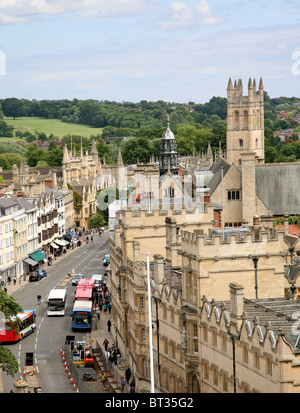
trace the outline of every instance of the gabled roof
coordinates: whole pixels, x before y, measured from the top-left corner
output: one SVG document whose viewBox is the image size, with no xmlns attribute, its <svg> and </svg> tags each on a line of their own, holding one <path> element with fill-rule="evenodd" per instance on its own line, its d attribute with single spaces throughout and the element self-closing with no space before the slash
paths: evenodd
<svg viewBox="0 0 300 413">
<path fill-rule="evenodd" d="M 17 201 L 20 205 L 25 211 L 28 211 L 36 209 L 33 205 L 32 203 L 31 203 L 27 200 L 23 198 L 18 198 Z"/>
<path fill-rule="evenodd" d="M 212 195 L 221 182 L 222 178 L 221 168 L 223 167 L 223 177 L 225 176 L 231 165 L 223 158 L 221 156 L 213 165 L 210 171 L 214 174 L 212 178 L 209 182 L 208 184 L 210 189 L 209 190 L 210 195 Z"/>
</svg>

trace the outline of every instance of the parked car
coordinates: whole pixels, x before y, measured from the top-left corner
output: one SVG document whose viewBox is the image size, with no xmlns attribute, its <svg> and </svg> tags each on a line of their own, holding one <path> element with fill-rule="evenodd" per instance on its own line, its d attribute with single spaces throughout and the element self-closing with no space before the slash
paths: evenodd
<svg viewBox="0 0 300 413">
<path fill-rule="evenodd" d="M 79 273 L 78 274 L 74 274 L 72 281 L 72 285 L 74 286 L 78 285 L 79 281 L 84 277 L 83 274 Z"/>
<path fill-rule="evenodd" d="M 95 280 L 95 284 L 94 284 L 96 291 L 101 292 L 102 290 L 103 275 L 98 274 L 94 274 L 91 278 Z"/>
<path fill-rule="evenodd" d="M 103 260 L 103 264 L 104 266 L 108 266 L 110 263 L 110 255 L 108 254 L 106 254 Z"/>
<path fill-rule="evenodd" d="M 32 281 L 38 281 L 42 278 L 40 273 L 36 271 L 37 272 L 35 272 L 31 274 L 30 273 L 29 279 L 30 283 Z"/>
<path fill-rule="evenodd" d="M 40 269 L 35 272 L 38 272 L 41 276 L 41 278 L 43 278 L 47 276 L 47 271 L 43 269 Z"/>
</svg>

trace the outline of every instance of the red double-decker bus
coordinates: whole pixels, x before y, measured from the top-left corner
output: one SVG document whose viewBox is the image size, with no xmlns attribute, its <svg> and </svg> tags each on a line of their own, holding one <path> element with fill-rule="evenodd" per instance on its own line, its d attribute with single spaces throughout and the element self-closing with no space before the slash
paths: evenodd
<svg viewBox="0 0 300 413">
<path fill-rule="evenodd" d="M 94 290 L 95 288 L 95 280 L 91 278 L 83 278 L 78 282 L 77 289 L 82 288 L 90 289 Z"/>
<path fill-rule="evenodd" d="M 25 310 L 24 312 L 20 313 L 8 320 L 0 326 L 0 344 L 9 343 L 15 343 L 19 341 L 36 330 L 36 323 L 35 321 L 36 315 L 34 310 Z"/>
<path fill-rule="evenodd" d="M 89 288 L 77 288 L 76 291 L 75 298 L 75 302 L 76 300 L 80 300 L 82 301 L 84 300 L 89 301 L 93 301 L 93 289 Z"/>
</svg>

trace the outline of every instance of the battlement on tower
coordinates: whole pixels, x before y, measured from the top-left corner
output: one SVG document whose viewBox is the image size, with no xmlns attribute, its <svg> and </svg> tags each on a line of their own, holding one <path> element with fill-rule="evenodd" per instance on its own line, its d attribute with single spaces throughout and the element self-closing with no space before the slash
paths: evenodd
<svg viewBox="0 0 300 413">
<path fill-rule="evenodd" d="M 285 232 L 278 230 L 264 230 L 257 232 L 249 230 L 248 231 L 238 232 L 231 232 L 224 230 L 224 236 L 221 230 L 216 233 L 212 233 L 208 235 L 201 234 L 196 231 L 192 233 L 187 231 L 181 231 L 181 240 L 186 243 L 195 244 L 202 246 L 209 245 L 219 246 L 222 244 L 227 245 L 243 243 L 245 244 L 258 243 L 268 243 L 276 241 L 282 241 L 283 243 Z"/>
</svg>

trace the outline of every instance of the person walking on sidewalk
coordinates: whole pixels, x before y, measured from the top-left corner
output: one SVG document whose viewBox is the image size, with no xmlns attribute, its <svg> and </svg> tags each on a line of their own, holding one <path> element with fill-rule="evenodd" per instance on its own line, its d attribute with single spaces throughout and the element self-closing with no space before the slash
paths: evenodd
<svg viewBox="0 0 300 413">
<path fill-rule="evenodd" d="M 105 338 L 105 341 L 104 339 L 103 344 L 106 351 L 108 348 L 109 341 Z"/>
<path fill-rule="evenodd" d="M 111 323 L 110 318 L 107 322 L 108 330 L 109 333 L 111 328 Z"/>
<path fill-rule="evenodd" d="M 130 393 L 135 393 L 135 382 L 134 378 L 133 378 L 130 384 Z"/>
<path fill-rule="evenodd" d="M 131 371 L 129 367 L 125 372 L 125 375 L 126 379 L 128 385 L 129 383 L 129 382 L 131 375 Z"/>
<path fill-rule="evenodd" d="M 121 381 L 121 392 L 124 393 L 125 386 L 126 382 L 126 377 L 124 376 L 122 376 Z"/>
</svg>

